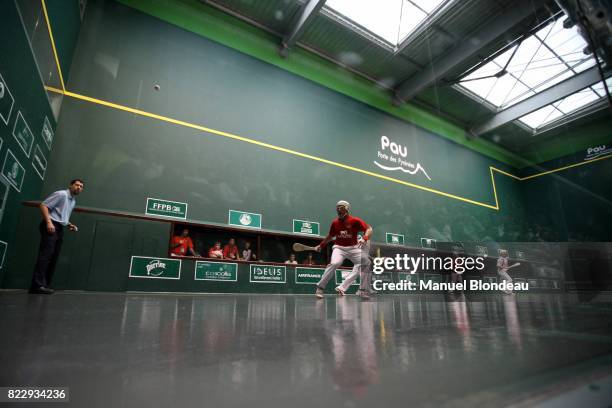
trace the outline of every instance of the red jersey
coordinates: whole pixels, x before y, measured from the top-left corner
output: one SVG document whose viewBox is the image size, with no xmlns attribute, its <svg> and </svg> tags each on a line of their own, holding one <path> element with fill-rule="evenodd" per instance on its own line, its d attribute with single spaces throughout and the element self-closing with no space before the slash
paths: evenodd
<svg viewBox="0 0 612 408">
<path fill-rule="evenodd" d="M 179 246 L 172 249 L 170 253 L 181 256 L 186 254 L 189 248 L 193 250 L 194 246 L 192 241 L 190 237 L 174 236 L 172 240 L 171 245 L 173 247 L 178 244 Z"/>
<path fill-rule="evenodd" d="M 364 232 L 368 229 L 368 225 L 362 220 L 360 218 L 347 215 L 343 221 L 338 218 L 333 220 L 328 234 L 332 237 L 336 237 L 335 241 L 335 245 L 342 246 L 353 246 L 357 245 L 358 233 L 360 232 Z"/>
<path fill-rule="evenodd" d="M 238 249 L 237 245 L 231 246 L 228 244 L 224 246 L 223 253 L 223 257 L 227 259 L 238 259 Z"/>
</svg>

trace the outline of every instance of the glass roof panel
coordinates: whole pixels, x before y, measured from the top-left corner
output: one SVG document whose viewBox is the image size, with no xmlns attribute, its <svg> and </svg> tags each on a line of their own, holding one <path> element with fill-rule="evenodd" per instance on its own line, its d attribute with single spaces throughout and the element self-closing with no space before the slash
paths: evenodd
<svg viewBox="0 0 612 408">
<path fill-rule="evenodd" d="M 561 111 L 566 114 L 576 110 L 600 98 L 599 96 L 589 88 L 585 88 L 587 89 L 580 91 L 565 98 L 560 102 L 556 104 L 557 108 Z"/>
<path fill-rule="evenodd" d="M 555 119 L 559 118 L 563 114 L 554 107 L 553 105 L 548 105 L 536 111 L 522 117 L 519 120 L 524 123 L 531 128 L 536 129 L 544 124 L 548 123 Z"/>
<path fill-rule="evenodd" d="M 560 18 L 541 28 L 535 33 L 523 39 L 518 45 L 518 49 L 508 62 L 514 48 L 508 50 L 494 60 L 485 64 L 462 79 L 458 86 L 467 89 L 481 99 L 487 101 L 499 109 L 503 109 L 519 102 L 569 78 L 595 65 L 595 57 L 583 54 L 586 44 L 576 27 L 566 29 L 562 27 L 565 19 L 562 15 Z M 605 95 L 602 84 L 589 87 L 553 104 L 546 106 L 519 119 L 524 124 L 536 129 L 595 101 Z M 491 77 L 500 72 L 507 62 L 508 64 L 505 74 L 498 78 Z M 475 78 L 481 79 L 468 81 Z"/>
<path fill-rule="evenodd" d="M 327 0 L 325 6 L 332 9 L 380 37 L 393 44 L 396 44 L 397 40 L 401 9 L 402 0 L 382 0 L 378 1 L 362 0 Z"/>
<path fill-rule="evenodd" d="M 425 20 L 443 4 L 452 0 L 327 0 L 324 7 L 333 11 L 339 15 L 350 20 L 376 36 L 395 46 L 396 46 L 412 32 Z"/>
</svg>

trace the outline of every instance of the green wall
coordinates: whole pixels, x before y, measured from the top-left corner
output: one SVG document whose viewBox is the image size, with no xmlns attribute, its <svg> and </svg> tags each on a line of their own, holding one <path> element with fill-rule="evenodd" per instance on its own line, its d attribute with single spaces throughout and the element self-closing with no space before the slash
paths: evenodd
<svg viewBox="0 0 612 408">
<path fill-rule="evenodd" d="M 324 233 L 334 215 L 334 204 L 340 199 L 351 201 L 355 213 L 373 225 L 375 241 L 384 241 L 386 232 L 405 234 L 407 244 L 419 246 L 422 236 L 443 241 L 521 241 L 537 210 L 548 214 L 558 210 L 550 205 L 550 176 L 523 183 L 497 173 L 494 177 L 500 210 L 486 208 L 496 205 L 489 166 L 516 174 L 518 170 L 433 132 L 376 107 L 265 62 L 112 1 L 90 0 L 73 59 L 63 55 L 61 67 L 71 66 L 68 91 L 216 130 L 205 131 L 108 107 L 100 103 L 65 96 L 42 193 L 34 190 L 26 199 L 40 199 L 63 186 L 74 176 L 85 179 L 85 190 L 78 200 L 78 206 L 139 213 L 144 213 L 147 196 L 189 203 L 188 220 L 225 225 L 230 209 L 262 213 L 264 229 L 290 232 L 292 219 L 319 221 Z M 72 220 L 80 226 L 79 234 L 68 234 L 55 280 L 57 287 L 77 289 L 124 290 L 130 255 L 166 256 L 169 224 L 78 214 Z M 24 208 L 11 219 L 21 225 L 15 240 L 18 250 L 8 258 L 10 272 L 1 284 L 6 287 L 26 287 L 36 251 L 38 214 L 31 208 Z M 420 173 L 387 172 L 374 164 L 383 134 L 406 148 L 408 161 L 421 164 L 431 179 Z M 374 176 L 378 174 L 422 187 L 416 188 Z M 66 49 L 70 37 L 58 40 L 58 49 Z M 609 172 L 609 168 L 592 167 L 592 172 Z M 11 51 L 16 55 L 27 48 Z"/>
<path fill-rule="evenodd" d="M 43 181 L 33 167 L 36 148 L 43 159 L 48 161 L 50 149 L 43 140 L 41 131 L 46 117 L 53 130 L 56 124 L 23 26 L 15 2 L 3 0 L 0 4 L 0 73 L 14 101 L 11 111 L 8 91 L 5 90 L 4 96 L 0 99 L 0 112 L 10 112 L 7 125 L 0 119 L 0 137 L 2 141 L 0 151 L 0 164 L 4 167 L 9 150 L 23 169 L 24 174 L 23 181 L 18 188 L 10 185 L 4 177 L 0 175 L 0 200 L 6 196 L 0 227 L 0 240 L 8 244 L 7 255 L 0 273 L 0 283 L 9 264 L 9 259 L 15 256 L 16 249 L 14 238 L 22 208 L 21 201 L 26 200 L 39 199 Z M 24 152 L 13 135 L 19 111 L 29 127 L 32 137 L 31 149 L 27 144 Z M 39 235 L 35 228 L 29 231 L 30 237 Z M 38 240 L 34 238 L 32 245 Z"/>
<path fill-rule="evenodd" d="M 608 242 L 612 241 L 612 165 L 612 159 L 605 159 L 574 167 L 549 175 L 527 180 L 522 182 L 527 218 L 526 240 L 542 240 L 554 242 L 577 241 L 591 241 Z M 585 163 L 588 153 L 586 150 L 582 152 L 543 163 L 537 167 L 526 169 L 523 174 L 525 176 L 563 167 L 577 163 Z M 599 145 L 610 150 L 611 144 Z"/>
<path fill-rule="evenodd" d="M 90 1 L 67 88 L 73 92 L 223 131 L 419 185 L 495 206 L 489 166 L 514 171 L 505 165 L 416 126 L 288 72 L 114 2 Z M 188 219 L 225 224 L 229 208 L 264 214 L 264 228 L 290 231 L 292 218 L 320 221 L 326 230 L 336 201 L 344 198 L 352 203 L 354 211 L 376 227 L 375 238 L 382 241 L 386 231 L 406 234 L 408 243 L 420 243 L 420 237 L 462 240 L 497 238 L 497 223 L 522 217 L 520 191 L 515 181 L 497 174 L 496 182 L 501 208 L 500 212 L 302 157 L 71 98 L 65 98 L 58 133 L 63 136 L 51 161 L 51 168 L 44 192 L 49 193 L 75 174 L 86 179 L 86 189 L 78 205 L 124 211 L 143 212 L 147 196 L 190 203 Z M 382 134 L 407 147 L 409 162 L 420 162 L 432 180 L 419 173 L 413 176 L 383 170 L 374 165 Z M 154 83 L 162 86 L 158 92 L 153 89 Z M 472 219 L 479 227 L 467 226 Z"/>
</svg>

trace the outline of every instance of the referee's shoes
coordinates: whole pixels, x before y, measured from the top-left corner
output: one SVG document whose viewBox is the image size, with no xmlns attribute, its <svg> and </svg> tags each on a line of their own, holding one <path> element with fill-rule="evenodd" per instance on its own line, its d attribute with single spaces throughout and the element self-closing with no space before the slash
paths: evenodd
<svg viewBox="0 0 612 408">
<path fill-rule="evenodd" d="M 44 294 L 49 295 L 54 293 L 55 291 L 52 289 L 47 287 L 41 286 L 39 287 L 30 289 L 29 292 L 31 294 Z"/>
</svg>

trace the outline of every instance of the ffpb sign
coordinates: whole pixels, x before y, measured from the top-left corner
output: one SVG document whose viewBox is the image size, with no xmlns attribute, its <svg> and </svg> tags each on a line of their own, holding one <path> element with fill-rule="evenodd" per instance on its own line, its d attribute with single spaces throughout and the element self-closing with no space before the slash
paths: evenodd
<svg viewBox="0 0 612 408">
<path fill-rule="evenodd" d="M 188 203 L 185 203 L 165 200 L 153 198 L 147 198 L 146 211 L 144 212 L 148 215 L 152 215 L 170 217 L 175 218 L 186 219 Z"/>
<path fill-rule="evenodd" d="M 313 235 L 320 235 L 320 224 L 317 222 L 308 221 L 293 219 L 293 232 L 296 233 L 306 234 Z"/>
<path fill-rule="evenodd" d="M 181 260 L 138 256 L 132 256 L 129 274 L 129 277 L 134 278 L 170 279 L 180 279 Z"/>
<path fill-rule="evenodd" d="M 260 229 L 262 226 L 262 215 L 260 214 L 233 210 L 229 210 L 228 223 L 230 225 L 240 226 L 241 227 L 256 228 Z"/>
</svg>

